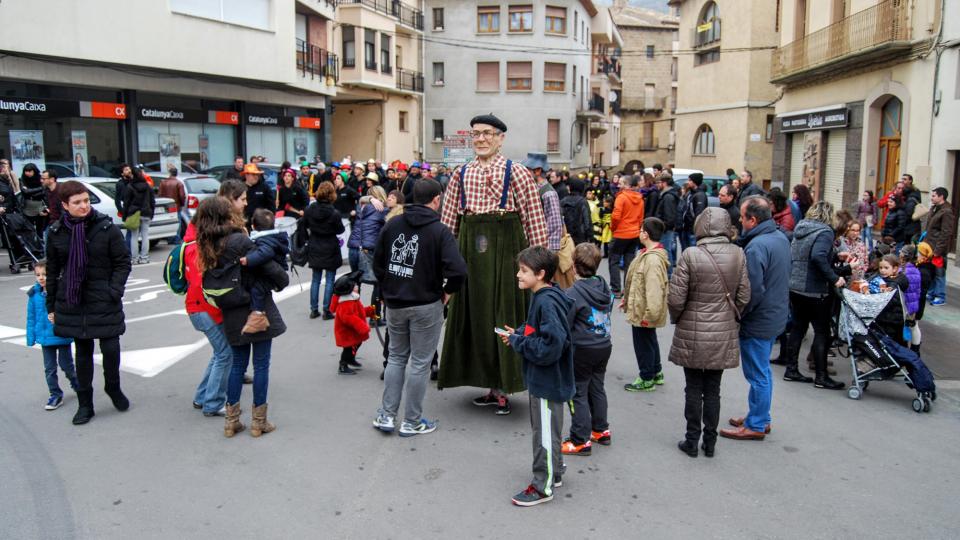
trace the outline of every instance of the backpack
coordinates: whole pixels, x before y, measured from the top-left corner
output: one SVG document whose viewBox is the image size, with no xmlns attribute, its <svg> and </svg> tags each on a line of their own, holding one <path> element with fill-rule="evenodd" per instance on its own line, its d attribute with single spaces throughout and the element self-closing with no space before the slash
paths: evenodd
<svg viewBox="0 0 960 540">
<path fill-rule="evenodd" d="M 236 261 L 224 267 L 208 270 L 203 274 L 202 283 L 202 292 L 205 300 L 211 305 L 222 310 L 246 306 L 250 304 L 250 294 L 243 286 L 241 277 L 242 271 L 241 265 Z"/>
<path fill-rule="evenodd" d="M 301 266 L 306 266 L 308 263 L 308 241 L 305 223 L 302 218 L 291 238 L 292 247 L 290 251 L 290 259 L 292 267 Z"/>
<path fill-rule="evenodd" d="M 679 198 L 677 206 L 677 216 L 676 231 L 693 231 L 694 219 L 695 219 L 693 206 L 692 195 L 689 194 Z"/>
<path fill-rule="evenodd" d="M 590 231 L 586 230 L 584 226 L 583 205 L 579 204 L 580 201 L 570 198 L 566 198 L 561 204 L 562 215 L 567 231 L 573 238 L 578 239 L 588 238 Z"/>
<path fill-rule="evenodd" d="M 188 287 L 188 282 L 186 276 L 184 260 L 186 248 L 191 245 L 195 244 L 195 240 L 188 242 L 183 242 L 176 246 L 169 254 L 163 268 L 163 280 L 171 291 L 178 295 L 182 295 L 186 294 Z"/>
</svg>

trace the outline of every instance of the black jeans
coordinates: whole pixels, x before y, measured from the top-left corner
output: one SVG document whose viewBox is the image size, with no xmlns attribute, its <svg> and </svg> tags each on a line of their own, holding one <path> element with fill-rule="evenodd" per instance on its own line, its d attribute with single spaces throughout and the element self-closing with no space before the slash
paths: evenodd
<svg viewBox="0 0 960 540">
<path fill-rule="evenodd" d="M 576 394 L 573 399 L 574 405 L 571 417 L 570 439 L 577 444 L 582 444 L 590 439 L 591 431 L 604 432 L 609 426 L 607 418 L 607 398 L 604 387 L 604 378 L 607 366 L 612 350 L 612 344 L 604 347 L 594 348 L 576 347 L 574 353 L 574 363 Z"/>
<path fill-rule="evenodd" d="M 105 384 L 105 390 L 112 390 L 120 387 L 120 347 L 119 336 L 99 339 L 102 356 L 102 367 Z M 93 357 L 94 353 L 94 339 L 75 339 L 77 388 L 78 391 L 87 391 L 92 390 L 92 386 L 94 367 Z"/>
<path fill-rule="evenodd" d="M 827 367 L 827 354 L 831 338 L 831 324 L 833 300 L 832 296 L 828 295 L 822 298 L 806 296 L 791 292 L 790 298 L 793 326 L 790 332 L 788 343 L 787 369 L 797 369 L 800 346 L 809 326 L 812 324 L 814 331 L 814 338 L 811 347 L 811 354 L 813 358 L 816 373 L 825 375 Z"/>
<path fill-rule="evenodd" d="M 639 239 L 622 239 L 614 238 L 611 243 L 609 252 L 608 265 L 610 276 L 610 285 L 613 292 L 618 294 L 621 290 L 621 269 L 619 265 L 621 257 L 623 258 L 623 266 L 622 270 L 625 274 L 633 260 L 639 246 Z"/>
<path fill-rule="evenodd" d="M 348 364 L 356 361 L 356 356 L 360 345 L 353 347 L 344 347 L 343 346 L 339 364 L 342 368 L 348 365 Z"/>
<path fill-rule="evenodd" d="M 657 337 L 656 328 L 652 328 L 632 326 L 632 331 L 633 345 L 638 366 L 639 375 L 641 379 L 648 381 L 653 379 L 662 369 L 660 350 Z"/>
<path fill-rule="evenodd" d="M 688 368 L 684 367 L 684 371 L 686 384 L 685 389 L 685 406 L 684 413 L 687 424 L 686 433 L 686 439 L 695 445 L 700 439 L 702 430 L 704 444 L 709 447 L 716 443 L 720 409 L 720 389 L 723 370 L 708 370 Z"/>
</svg>

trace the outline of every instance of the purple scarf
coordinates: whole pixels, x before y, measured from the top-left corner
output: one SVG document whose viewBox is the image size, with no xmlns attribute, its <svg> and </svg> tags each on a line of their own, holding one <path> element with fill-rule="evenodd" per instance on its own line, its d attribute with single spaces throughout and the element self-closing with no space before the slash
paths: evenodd
<svg viewBox="0 0 960 540">
<path fill-rule="evenodd" d="M 86 223 L 93 214 L 92 210 L 86 217 L 77 219 L 64 212 L 62 216 L 63 225 L 71 232 L 71 237 L 66 270 L 67 300 L 69 305 L 78 305 L 80 301 L 80 287 L 85 278 L 87 262 L 86 239 Z"/>
</svg>

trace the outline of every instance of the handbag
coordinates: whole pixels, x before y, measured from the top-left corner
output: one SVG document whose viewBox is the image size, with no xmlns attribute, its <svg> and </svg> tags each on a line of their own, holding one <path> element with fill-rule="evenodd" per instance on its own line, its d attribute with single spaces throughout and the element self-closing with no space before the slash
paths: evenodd
<svg viewBox="0 0 960 540">
<path fill-rule="evenodd" d="M 914 208 L 911 218 L 914 221 L 919 221 L 929 213 L 929 208 L 925 205 L 921 203 L 917 203 Z"/>
<path fill-rule="evenodd" d="M 127 230 L 134 231 L 138 231 L 140 227 L 141 217 L 141 211 L 137 211 L 124 219 L 123 224 L 123 228 Z"/>
<path fill-rule="evenodd" d="M 728 304 L 734 313 L 736 322 L 741 323 L 741 315 L 740 311 L 735 304 L 719 267 L 712 254 L 705 249 L 699 248 L 700 251 L 706 254 L 711 263 L 724 290 L 725 299 Z"/>
</svg>

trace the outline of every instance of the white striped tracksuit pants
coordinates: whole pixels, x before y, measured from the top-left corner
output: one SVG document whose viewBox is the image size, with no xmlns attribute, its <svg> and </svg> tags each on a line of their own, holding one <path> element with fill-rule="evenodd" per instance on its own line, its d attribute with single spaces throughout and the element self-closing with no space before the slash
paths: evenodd
<svg viewBox="0 0 960 540">
<path fill-rule="evenodd" d="M 530 395 L 529 399 L 532 431 L 533 461 L 532 469 L 534 478 L 532 483 L 541 493 L 552 496 L 555 479 L 558 475 L 562 475 L 564 466 L 561 451 L 561 435 L 563 423 L 563 412 L 564 402 L 552 401 Z"/>
</svg>

